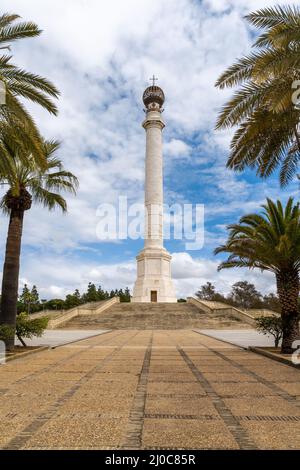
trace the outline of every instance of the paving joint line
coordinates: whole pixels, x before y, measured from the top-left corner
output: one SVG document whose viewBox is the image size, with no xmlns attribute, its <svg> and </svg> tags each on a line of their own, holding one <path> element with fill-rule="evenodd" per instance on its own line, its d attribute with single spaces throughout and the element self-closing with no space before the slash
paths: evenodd
<svg viewBox="0 0 300 470">
<path fill-rule="evenodd" d="M 107 330 L 100 333 L 93 334 L 90 336 L 88 336 L 84 338 L 75 339 L 64 343 L 48 347 L 50 348 L 48 349 L 57 349 L 66 346 L 86 340 L 95 338 L 99 336 L 103 336 L 107 334 L 112 332 L 114 330 Z"/>
<path fill-rule="evenodd" d="M 197 380 L 203 388 L 211 400 L 215 408 L 225 424 L 229 432 L 230 432 L 237 443 L 240 449 L 247 450 L 258 450 L 257 446 L 253 440 L 250 437 L 247 432 L 232 413 L 220 396 L 216 392 L 213 388 L 208 380 L 206 379 L 186 353 L 180 346 L 176 346 L 178 351 Z"/>
<path fill-rule="evenodd" d="M 60 397 L 44 412 L 35 417 L 35 419 L 5 445 L 1 450 L 18 450 L 22 448 L 45 423 L 53 417 L 61 406 L 76 393 L 83 383 L 87 382 L 92 376 L 112 359 L 116 353 L 117 353 L 140 332 L 135 332 L 135 334 L 125 341 L 122 345 L 118 346 L 110 353 L 100 361 L 102 362 L 89 371 L 66 392 Z"/>
<path fill-rule="evenodd" d="M 13 386 L 24 383 L 40 374 L 47 372 L 54 367 L 61 365 L 65 363 L 69 360 L 77 356 L 83 352 L 81 351 L 77 351 L 72 354 L 69 355 L 69 356 L 59 360 L 41 369 L 39 369 L 17 380 L 11 384 Z M 113 339 L 121 335 L 123 333 L 119 333 L 121 334 L 116 335 L 112 338 L 107 338 L 104 340 L 105 342 L 109 340 Z M 8 388 L 4 394 L 9 393 L 11 387 L 9 388 Z M 90 346 L 85 350 L 90 350 L 94 346 Z M 46 351 L 50 351 L 55 348 L 50 348 Z"/>
<path fill-rule="evenodd" d="M 287 392 L 277 385 L 261 376 L 250 370 L 245 366 L 232 359 L 228 358 L 228 357 L 217 350 L 210 347 L 199 341 L 199 344 L 206 347 L 210 351 L 211 351 L 234 367 L 252 377 L 256 379 L 257 381 L 271 389 L 274 393 L 290 403 L 292 403 L 298 407 L 300 407 L 300 404 L 295 397 Z M 250 353 L 250 350 L 244 352 Z"/>
<path fill-rule="evenodd" d="M 152 330 L 148 345 L 145 352 L 143 364 L 138 383 L 135 396 L 129 416 L 127 427 L 121 447 L 122 449 L 131 450 L 137 450 L 141 449 L 142 443 L 142 436 L 144 424 L 145 412 L 145 407 L 147 395 L 147 389 L 152 347 L 154 334 Z"/>
</svg>

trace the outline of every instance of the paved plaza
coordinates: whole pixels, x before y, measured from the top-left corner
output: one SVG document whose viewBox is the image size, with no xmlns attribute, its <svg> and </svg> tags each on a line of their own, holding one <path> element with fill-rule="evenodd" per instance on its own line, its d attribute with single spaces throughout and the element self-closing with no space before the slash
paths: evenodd
<svg viewBox="0 0 300 470">
<path fill-rule="evenodd" d="M 52 350 L 45 351 L 0 366 L 0 448 L 5 449 L 228 449 L 300 449 L 300 372 L 288 366 L 189 330 L 121 330 L 111 332 Z"/>
</svg>

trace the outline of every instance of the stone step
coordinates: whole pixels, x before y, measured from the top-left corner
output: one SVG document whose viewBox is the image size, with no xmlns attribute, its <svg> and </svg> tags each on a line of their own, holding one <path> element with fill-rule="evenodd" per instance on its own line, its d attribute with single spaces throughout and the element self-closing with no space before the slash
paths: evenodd
<svg viewBox="0 0 300 470">
<path fill-rule="evenodd" d="M 212 313 L 208 314 L 198 308 L 194 305 L 189 303 L 119 303 L 113 305 L 105 311 L 99 314 L 94 314 L 75 317 L 62 327 L 72 329 L 179 329 L 202 328 L 231 328 L 248 327 L 250 326 L 236 319 L 223 315 Z"/>
</svg>

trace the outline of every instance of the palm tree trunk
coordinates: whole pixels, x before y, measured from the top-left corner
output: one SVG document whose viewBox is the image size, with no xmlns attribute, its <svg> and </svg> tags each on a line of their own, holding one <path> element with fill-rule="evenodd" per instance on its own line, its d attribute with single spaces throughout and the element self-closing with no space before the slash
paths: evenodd
<svg viewBox="0 0 300 470">
<path fill-rule="evenodd" d="M 287 271 L 276 275 L 278 293 L 281 306 L 281 312 L 283 328 L 283 335 L 281 352 L 285 354 L 291 354 L 293 351 L 293 343 L 299 336 L 299 310 L 298 306 L 299 288 L 299 276 L 297 272 L 293 271 Z"/>
<path fill-rule="evenodd" d="M 295 126 L 295 135 L 298 148 L 298 151 L 300 151 L 300 139 L 297 126 Z"/>
<path fill-rule="evenodd" d="M 3 271 L 2 289 L 0 315 L 0 324 L 10 325 L 15 331 L 17 311 L 18 288 L 20 257 L 22 232 L 23 224 L 24 210 L 16 209 L 11 209 L 8 231 L 4 266 Z M 14 348 L 14 337 L 6 340 L 6 347 L 9 351 Z"/>
</svg>

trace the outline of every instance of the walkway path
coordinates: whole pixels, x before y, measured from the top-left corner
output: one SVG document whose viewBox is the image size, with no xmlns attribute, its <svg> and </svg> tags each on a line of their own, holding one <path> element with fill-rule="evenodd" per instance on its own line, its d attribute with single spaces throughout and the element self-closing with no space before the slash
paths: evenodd
<svg viewBox="0 0 300 470">
<path fill-rule="evenodd" d="M 267 336 L 252 329 L 228 329 L 224 330 L 218 329 L 207 329 L 203 330 L 199 329 L 199 332 L 217 339 L 223 340 L 227 342 L 235 344 L 235 345 L 247 348 L 250 346 L 265 347 L 267 346 L 274 347 L 274 338 L 271 336 Z"/>
<path fill-rule="evenodd" d="M 45 330 L 42 337 L 35 337 L 31 339 L 25 339 L 27 346 L 46 346 L 55 347 L 59 346 L 91 337 L 104 333 L 108 330 L 94 330 L 65 330 L 57 329 L 55 330 Z M 19 345 L 21 344 L 17 338 L 16 340 L 16 344 Z"/>
<path fill-rule="evenodd" d="M 130 331 L 123 330 L 112 332 L 53 350 L 49 350 L 0 366 L 0 447 L 6 449 L 122 449 L 159 448 L 176 449 L 180 448 L 219 449 L 300 449 L 300 371 L 255 354 L 188 330 L 164 331 L 160 330 Z"/>
</svg>

